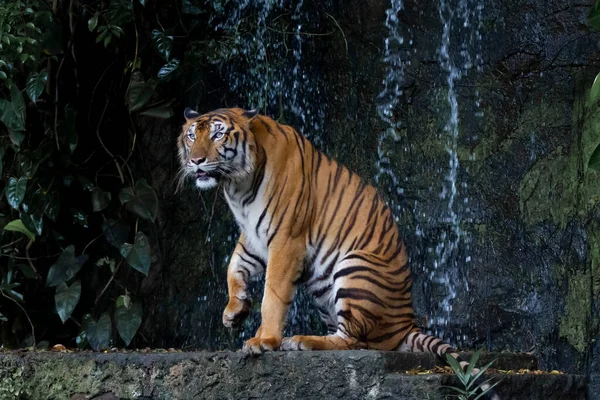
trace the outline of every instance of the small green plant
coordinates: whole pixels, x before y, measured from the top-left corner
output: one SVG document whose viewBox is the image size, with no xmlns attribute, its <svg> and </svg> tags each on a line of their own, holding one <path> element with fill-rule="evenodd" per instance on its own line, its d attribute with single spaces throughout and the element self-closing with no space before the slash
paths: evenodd
<svg viewBox="0 0 600 400">
<path fill-rule="evenodd" d="M 482 368 L 478 368 L 479 372 L 473 374 L 475 367 L 480 355 L 480 351 L 476 351 L 470 358 L 468 367 L 464 371 L 459 362 L 449 353 L 446 354 L 446 360 L 462 384 L 463 388 L 452 386 L 442 386 L 458 393 L 455 395 L 460 400 L 477 400 L 494 388 L 500 381 L 498 381 L 492 384 L 490 380 L 484 381 L 477 383 L 478 380 L 489 367 L 496 361 L 495 359 Z"/>
</svg>

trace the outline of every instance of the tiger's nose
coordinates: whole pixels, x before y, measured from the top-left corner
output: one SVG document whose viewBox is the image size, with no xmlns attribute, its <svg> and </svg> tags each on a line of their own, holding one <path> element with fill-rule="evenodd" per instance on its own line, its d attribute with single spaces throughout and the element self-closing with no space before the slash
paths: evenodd
<svg viewBox="0 0 600 400">
<path fill-rule="evenodd" d="M 195 164 L 198 165 L 202 163 L 207 159 L 205 158 L 190 158 L 190 161 Z"/>
</svg>

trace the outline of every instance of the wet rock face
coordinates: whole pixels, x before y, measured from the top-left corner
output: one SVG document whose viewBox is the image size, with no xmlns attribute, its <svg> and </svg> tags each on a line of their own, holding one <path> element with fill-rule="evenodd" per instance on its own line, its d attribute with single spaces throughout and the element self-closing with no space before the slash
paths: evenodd
<svg viewBox="0 0 600 400">
<path fill-rule="evenodd" d="M 492 2 L 469 1 L 468 11 L 483 3 L 480 20 L 472 11 L 471 26 L 464 28 L 456 15 L 450 24 L 450 59 L 458 68 L 464 65 L 459 46 L 465 41 L 473 60 L 473 68 L 462 70 L 463 76 L 454 82 L 459 116 L 457 195 L 453 206 L 461 233 L 458 247 L 448 258 L 456 267 L 452 278 L 456 292 L 447 326 L 432 326 L 454 343 L 464 347 L 537 352 L 543 367 L 581 371 L 597 377 L 598 365 L 585 361 L 598 359 L 598 348 L 588 345 L 598 332 L 598 308 L 600 269 L 600 216 L 597 208 L 600 178 L 585 165 L 598 140 L 598 110 L 587 102 L 587 91 L 600 68 L 599 35 L 590 31 L 586 20 L 589 8 L 576 1 L 513 0 Z M 438 304 L 449 294 L 447 286 L 430 281 L 438 244 L 455 233 L 448 221 L 448 198 L 440 198 L 448 170 L 447 131 L 449 113 L 447 72 L 440 63 L 439 52 L 443 33 L 437 2 L 406 0 L 399 16 L 404 42 L 398 49 L 406 63 L 402 97 L 393 115 L 402 123 L 398 141 L 377 142 L 386 127 L 376 111 L 386 67 L 382 60 L 387 1 L 329 1 L 320 6 L 307 1 L 302 7 L 311 18 L 301 29 L 326 36 L 305 36 L 300 66 L 308 75 L 299 83 L 315 87 L 302 102 L 313 114 L 324 113 L 323 124 L 317 133 L 305 132 L 310 138 L 319 137 L 319 147 L 377 185 L 396 209 L 400 227 L 409 246 L 414 277 L 414 305 L 425 326 L 432 316 L 444 315 Z M 155 345 L 222 348 L 237 347 L 254 333 L 259 317 L 258 311 L 242 330 L 231 334 L 221 326 L 220 316 L 226 301 L 225 267 L 238 235 L 223 199 L 212 191 L 196 195 L 192 188 L 174 196 L 169 181 L 177 169 L 172 139 L 179 126 L 168 127 L 169 136 L 156 130 L 143 145 L 157 160 L 153 173 L 163 199 L 160 231 L 162 258 L 153 268 L 147 287 L 145 330 Z M 221 91 L 218 98 L 198 90 L 181 97 L 181 103 L 197 103 L 206 109 L 235 104 L 244 105 L 244 94 Z M 290 332 L 319 332 L 320 326 L 305 299 L 291 312 Z M 383 178 L 376 182 L 378 151 L 383 149 L 390 158 L 390 165 L 401 179 L 397 185 Z M 302 123 L 285 104 L 267 104 L 267 111 L 296 126 Z M 227 88 L 227 75 L 220 75 L 220 87 Z M 272 67 L 293 69 L 293 61 Z"/>
</svg>

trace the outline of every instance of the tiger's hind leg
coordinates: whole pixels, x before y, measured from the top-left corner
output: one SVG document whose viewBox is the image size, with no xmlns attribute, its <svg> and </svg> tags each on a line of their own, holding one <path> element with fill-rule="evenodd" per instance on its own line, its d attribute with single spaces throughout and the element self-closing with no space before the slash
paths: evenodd
<svg viewBox="0 0 600 400">
<path fill-rule="evenodd" d="M 406 265 L 398 262 L 383 265 L 378 263 L 376 256 L 357 251 L 347 255 L 333 271 L 331 301 L 332 311 L 337 320 L 337 332 L 324 336 L 294 336 L 283 340 L 281 350 L 341 350 L 370 348 L 375 349 L 394 350 L 413 326 L 413 314 L 410 293 L 411 281 Z"/>
</svg>

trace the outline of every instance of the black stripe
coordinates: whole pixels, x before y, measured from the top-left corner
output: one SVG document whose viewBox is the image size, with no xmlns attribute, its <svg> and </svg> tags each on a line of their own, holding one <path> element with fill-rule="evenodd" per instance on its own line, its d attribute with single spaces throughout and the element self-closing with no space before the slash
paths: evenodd
<svg viewBox="0 0 600 400">
<path fill-rule="evenodd" d="M 352 288 L 341 288 L 337 290 L 336 295 L 334 302 L 335 304 L 340 299 L 348 298 L 355 300 L 365 300 L 376 304 L 380 306 L 385 308 L 386 304 L 378 297 L 370 291 L 362 289 Z"/>
</svg>

